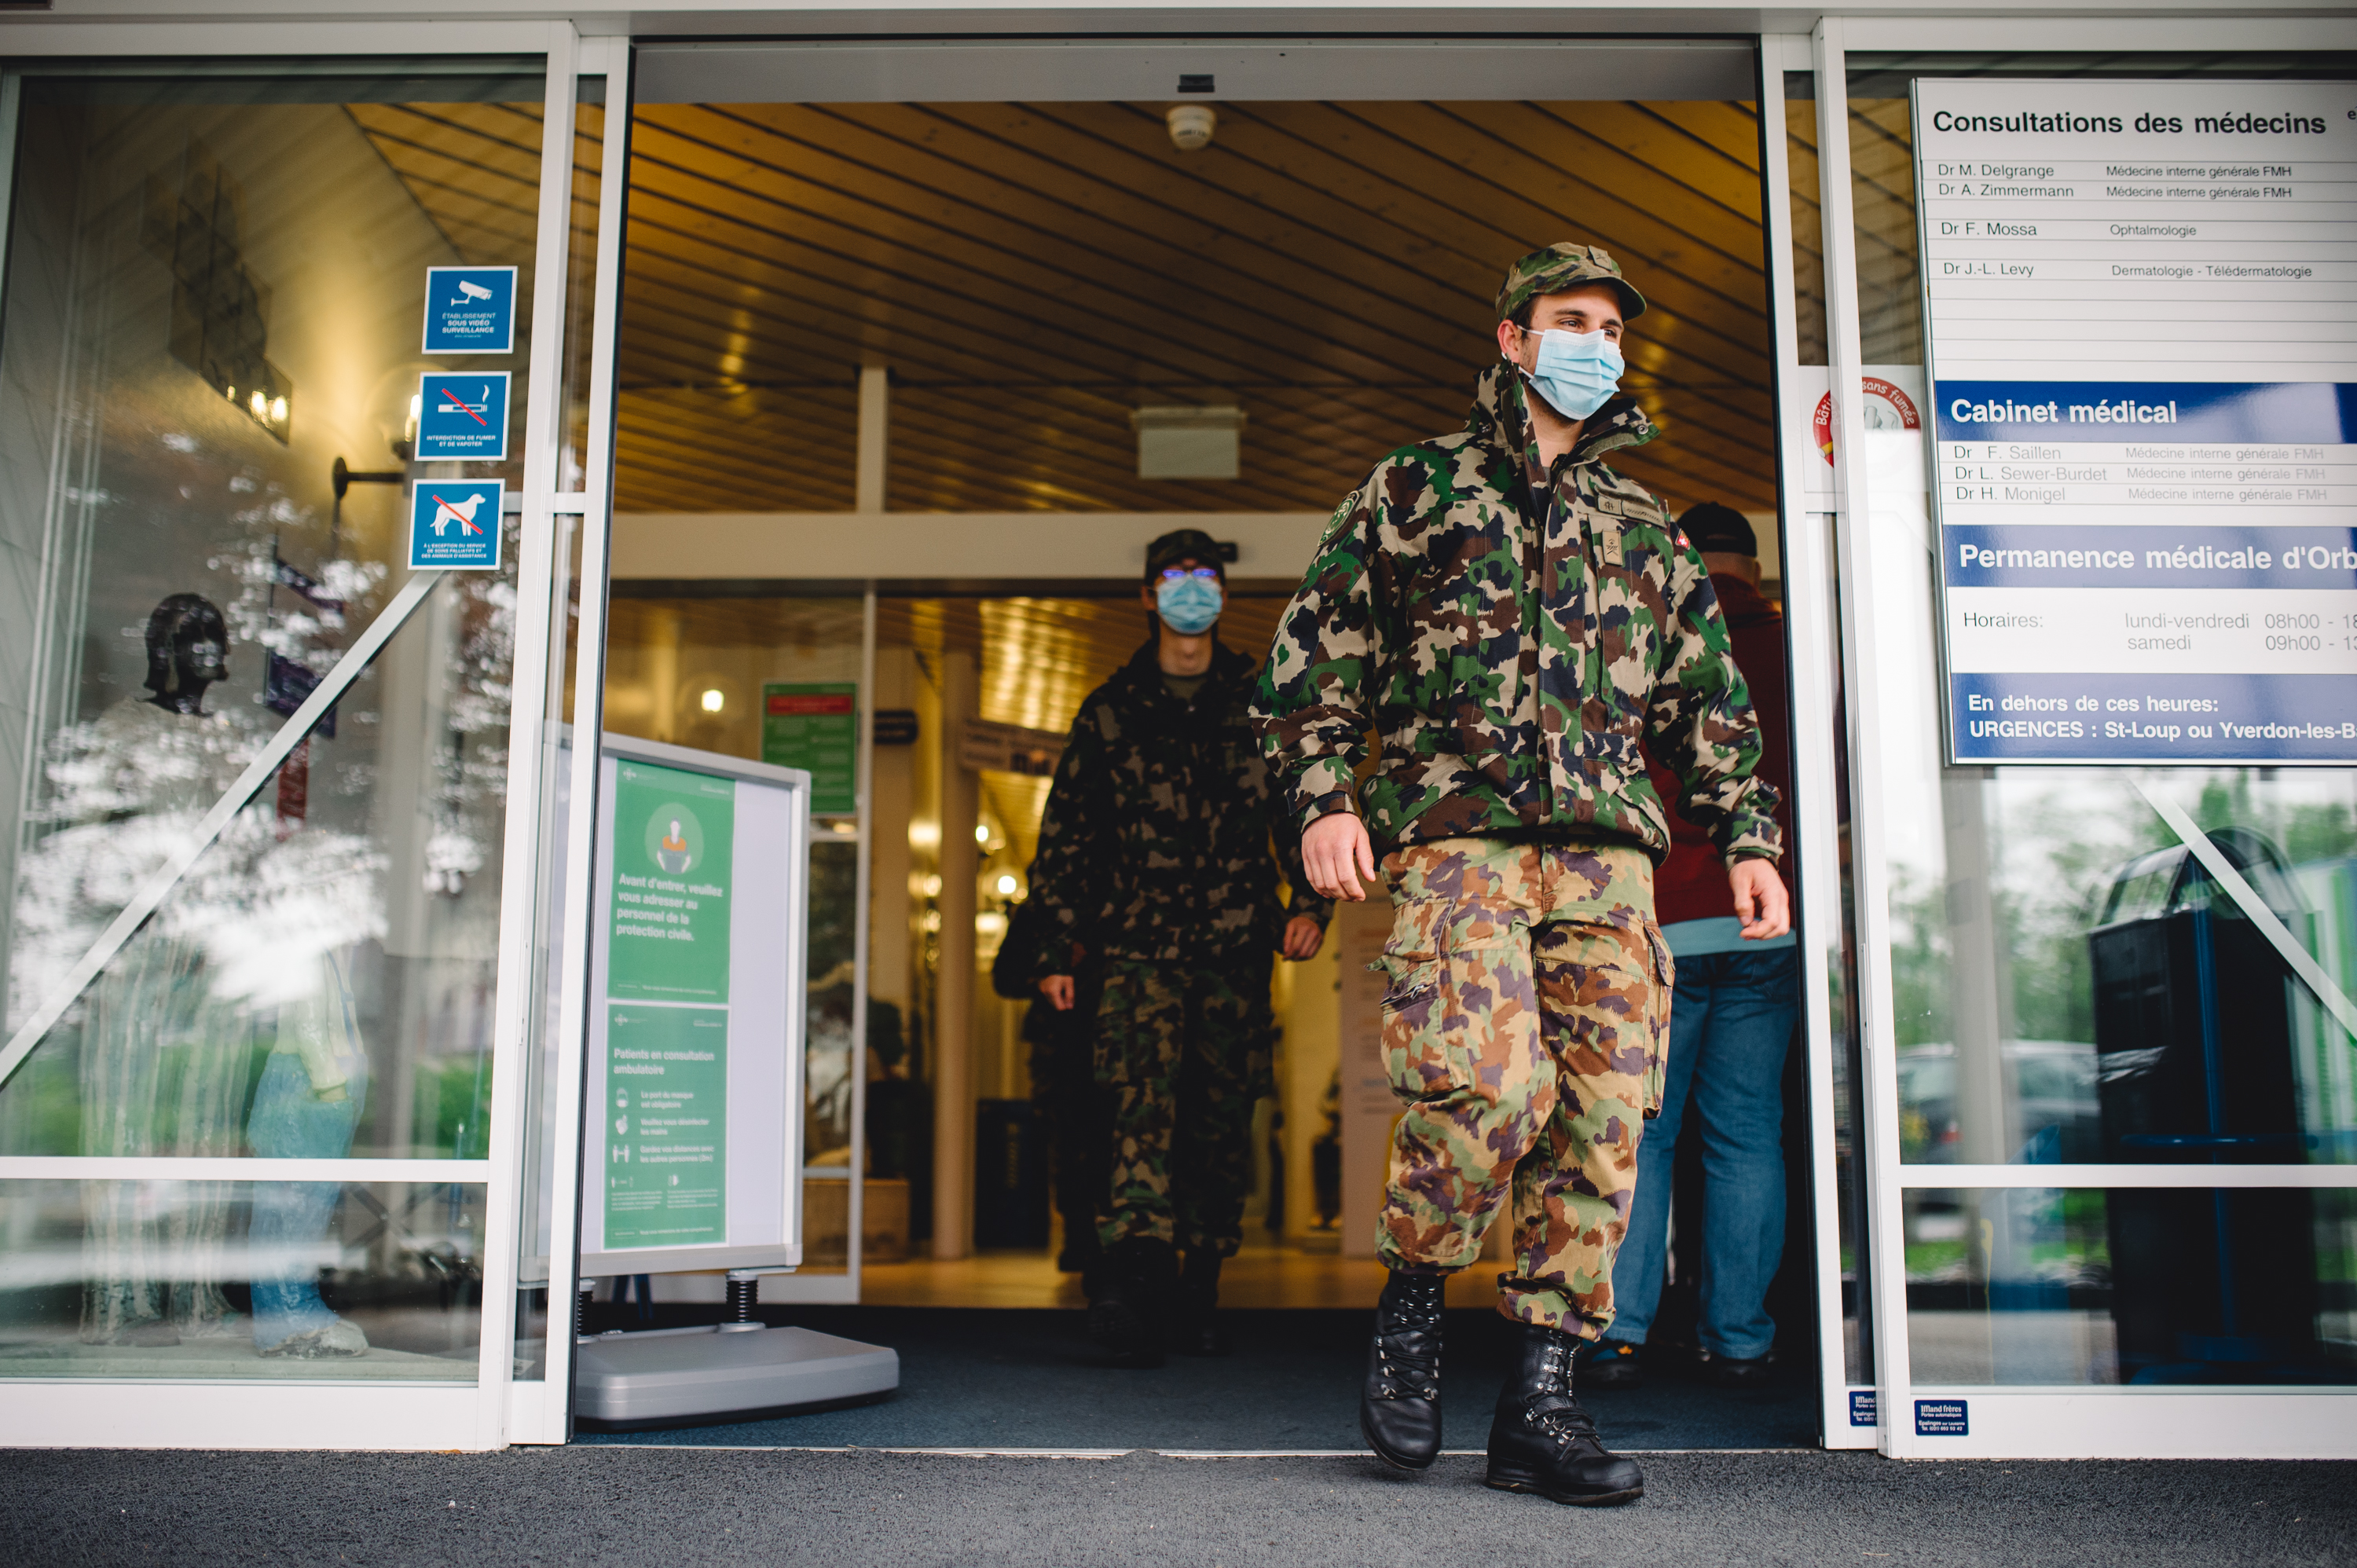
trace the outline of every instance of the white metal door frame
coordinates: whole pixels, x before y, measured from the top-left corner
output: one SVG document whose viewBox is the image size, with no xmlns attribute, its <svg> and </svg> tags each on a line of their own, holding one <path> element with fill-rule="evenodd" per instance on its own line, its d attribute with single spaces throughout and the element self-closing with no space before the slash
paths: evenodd
<svg viewBox="0 0 2357 1568">
<path fill-rule="evenodd" d="M 193 56 L 272 60 L 407 57 L 540 57 L 544 62 L 544 117 L 534 272 L 534 317 L 524 424 L 524 483 L 500 939 L 496 973 L 488 1159 L 179 1160 L 0 1157 L 0 1179 L 138 1178 L 458 1182 L 485 1187 L 480 1337 L 476 1381 L 439 1387 L 358 1381 L 9 1380 L 0 1408 L 0 1445 L 490 1449 L 509 1442 L 509 1397 L 516 1317 L 525 1044 L 530 1020 L 537 827 L 527 803 L 537 800 L 545 700 L 550 626 L 565 589 L 554 544 L 557 513 L 589 510 L 583 499 L 554 494 L 554 441 L 563 412 L 561 372 L 579 38 L 569 21 L 515 23 L 370 23 L 63 25 L 7 28 L 0 50 L 12 65 L 66 59 L 96 66 Z"/>
<path fill-rule="evenodd" d="M 579 1286 L 578 1230 L 582 1102 L 589 982 L 590 869 L 596 831 L 598 746 L 556 747 L 554 714 L 550 716 L 544 752 L 565 757 L 568 776 L 563 886 L 569 890 L 555 930 L 533 934 L 556 949 L 558 1013 L 544 1022 L 554 1035 L 556 1077 L 542 1090 L 554 1100 L 553 1140 L 545 1160 L 550 1184 L 551 1229 L 547 1272 L 547 1340 L 543 1379 L 513 1385 L 509 1442 L 563 1444 L 570 1435 L 575 1297 Z M 574 734 L 602 735 L 616 387 L 615 375 L 628 166 L 631 51 L 626 38 L 584 42 L 577 76 L 604 75 L 606 86 L 588 384 L 589 396 L 583 488 L 578 493 L 550 496 L 551 511 L 576 519 L 579 532 L 578 609 L 574 671 Z M 553 601 L 565 601 L 569 563 L 558 562 L 552 574 Z M 544 640 L 560 657 L 564 644 L 560 620 Z M 570 209 L 569 157 L 565 208 Z"/>
<path fill-rule="evenodd" d="M 1879 709 L 1877 650 L 1883 637 L 1871 593 L 1875 548 L 1865 469 L 1862 344 L 1848 134 L 1847 55 L 1853 51 L 2007 53 L 2118 49 L 2121 36 L 2134 36 L 2138 51 L 2221 53 L 2357 48 L 2357 22 L 2341 18 L 2142 17 L 2112 19 L 1824 17 L 1813 33 L 1829 350 L 1835 429 L 1835 499 L 1840 580 L 1850 586 L 1839 604 L 1849 740 L 1852 871 L 1864 1068 L 1858 1104 L 1867 1162 L 1867 1203 L 1878 1449 L 1896 1457 L 2357 1457 L 2357 1391 L 2333 1388 L 1921 1386 L 1913 1379 L 1908 1335 L 1902 1195 L 1910 1188 L 2019 1188 L 2163 1187 L 2341 1189 L 2357 1186 L 2357 1169 L 2327 1165 L 1908 1165 L 1900 1160 L 1885 795 L 1872 725 Z M 1970 1401 L 1969 1434 L 1927 1437 L 1918 1432 L 1917 1400 Z"/>
<path fill-rule="evenodd" d="M 1791 387 L 1805 378 L 1799 360 L 1798 313 L 1783 78 L 1787 71 L 1813 71 L 1814 62 L 1804 36 L 1767 34 L 1760 41 L 1763 219 L 1769 263 L 1783 582 L 1793 741 L 1792 811 L 1797 843 L 1793 871 L 1800 920 L 1801 1047 L 1805 1056 L 1810 1187 L 1821 1442 L 1827 1447 L 1871 1447 L 1872 1433 L 1851 1423 L 1842 1294 L 1835 1067 L 1846 1037 L 1835 1006 L 1843 959 L 1836 783 L 1835 606 L 1827 592 L 1834 580 L 1831 517 L 1808 494 L 1804 477 L 1818 456 L 1804 421 L 1795 416 Z"/>
</svg>

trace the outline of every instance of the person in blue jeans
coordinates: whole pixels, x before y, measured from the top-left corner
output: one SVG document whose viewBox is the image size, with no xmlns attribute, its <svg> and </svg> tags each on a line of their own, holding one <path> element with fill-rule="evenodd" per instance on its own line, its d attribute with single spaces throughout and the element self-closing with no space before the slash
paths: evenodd
<svg viewBox="0 0 2357 1568">
<path fill-rule="evenodd" d="M 359 1032 L 349 979 L 337 955 L 318 956 L 308 989 L 278 1009 L 278 1036 L 257 1089 L 246 1134 L 254 1155 L 266 1159 L 328 1159 L 348 1155 L 365 1101 L 370 1066 Z M 253 1338 L 258 1354 L 265 1358 L 304 1359 L 357 1358 L 370 1350 L 364 1330 L 328 1307 L 318 1288 L 321 1267 L 339 1251 L 327 1237 L 343 1187 L 337 1182 L 253 1182 L 248 1231 Z"/>
<path fill-rule="evenodd" d="M 1656 875 L 1656 913 L 1677 965 L 1663 1107 L 1639 1144 L 1637 1188 L 1629 1224 L 1614 1269 L 1615 1321 L 1587 1356 L 1582 1376 L 1590 1384 L 1634 1384 L 1663 1291 L 1674 1165 L 1682 1138 L 1699 1138 L 1705 1187 L 1699 1313 L 1702 1367 L 1716 1381 L 1753 1384 L 1768 1377 L 1775 1329 L 1764 1302 L 1782 1253 L 1786 1197 L 1782 1149 L 1782 1074 L 1797 1014 L 1799 976 L 1793 936 L 1748 942 L 1726 908 L 1726 875 L 1709 838 L 1670 808 L 1673 850 Z M 1741 512 L 1704 502 L 1680 518 L 1680 529 L 1703 556 L 1760 722 L 1764 751 L 1755 775 L 1774 785 L 1780 800 L 1791 800 L 1789 706 L 1783 618 L 1761 593 L 1756 535 Z M 1790 843 L 1789 805 L 1778 813 Z"/>
</svg>

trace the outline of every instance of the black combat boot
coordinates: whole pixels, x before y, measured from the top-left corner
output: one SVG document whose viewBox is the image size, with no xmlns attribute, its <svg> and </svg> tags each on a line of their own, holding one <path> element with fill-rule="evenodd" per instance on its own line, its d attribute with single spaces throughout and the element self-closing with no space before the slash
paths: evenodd
<svg viewBox="0 0 2357 1568">
<path fill-rule="evenodd" d="M 1222 1257 L 1215 1250 L 1192 1248 L 1185 1253 L 1179 1280 L 1171 1348 L 1183 1355 L 1208 1357 L 1225 1356 L 1231 1348 L 1215 1315 Z"/>
<path fill-rule="evenodd" d="M 1577 1338 L 1542 1325 L 1523 1325 L 1515 1366 L 1499 1396 L 1490 1442 L 1486 1484 L 1496 1488 L 1537 1493 L 1559 1503 L 1590 1506 L 1623 1504 L 1642 1496 L 1642 1476 L 1636 1463 L 1604 1450 L 1592 1420 L 1578 1402 L 1572 1390 L 1572 1368 Z"/>
<path fill-rule="evenodd" d="M 1130 1237 L 1105 1250 L 1102 1286 L 1091 1304 L 1088 1321 L 1090 1337 L 1113 1353 L 1119 1364 L 1141 1367 L 1159 1366 L 1164 1359 L 1167 1313 L 1177 1283 L 1177 1258 L 1169 1242 L 1148 1237 Z"/>
<path fill-rule="evenodd" d="M 1361 1434 L 1379 1457 L 1394 1467 L 1415 1471 L 1428 1469 L 1439 1453 L 1441 1435 L 1439 1373 L 1445 1283 L 1444 1275 L 1393 1271 L 1381 1295 L 1360 1410 Z"/>
</svg>

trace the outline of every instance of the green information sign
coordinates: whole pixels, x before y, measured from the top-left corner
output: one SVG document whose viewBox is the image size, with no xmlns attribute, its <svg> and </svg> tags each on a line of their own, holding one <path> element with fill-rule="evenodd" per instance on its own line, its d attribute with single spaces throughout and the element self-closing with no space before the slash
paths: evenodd
<svg viewBox="0 0 2357 1568">
<path fill-rule="evenodd" d="M 612 998 L 726 1004 L 729 998 L 730 902 L 736 785 L 727 779 L 641 762 L 625 761 L 618 764 L 612 853 L 612 901 L 607 993 Z"/>
<path fill-rule="evenodd" d="M 720 1243 L 726 1240 L 726 1144 L 728 1011 L 723 1007 L 612 1005 L 608 1009 L 607 1036 L 608 1155 L 604 1249 L 608 1250 Z"/>
<path fill-rule="evenodd" d="M 856 811 L 856 772 L 857 736 L 856 682 L 766 683 L 763 688 L 762 760 L 770 765 L 807 770 L 812 778 L 812 812 L 815 815 L 848 815 Z"/>
</svg>

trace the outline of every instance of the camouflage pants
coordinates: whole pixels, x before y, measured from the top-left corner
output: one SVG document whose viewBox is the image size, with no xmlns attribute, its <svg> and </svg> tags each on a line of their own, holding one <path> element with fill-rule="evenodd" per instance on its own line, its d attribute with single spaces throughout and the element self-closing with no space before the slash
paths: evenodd
<svg viewBox="0 0 2357 1568">
<path fill-rule="evenodd" d="M 1468 838 L 1409 846 L 1384 860 L 1395 916 L 1383 960 L 1383 1044 L 1393 1089 L 1408 1106 L 1395 1131 L 1378 1251 L 1392 1267 L 1452 1272 L 1474 1262 L 1490 1219 L 1511 1188 L 1514 1267 L 1499 1280 L 1505 1316 L 1598 1338 L 1612 1320 L 1611 1269 L 1633 1202 L 1641 1123 L 1659 1110 L 1674 978 L 1670 955 L 1652 920 L 1652 863 L 1641 849 L 1613 845 L 1546 845 Z"/>
<path fill-rule="evenodd" d="M 1114 1114 L 1110 1192 L 1098 1233 L 1107 1247 L 1131 1237 L 1155 1237 L 1189 1250 L 1208 1248 L 1232 1257 L 1241 1243 L 1243 1209 L 1252 1186 L 1251 1122 L 1255 1101 L 1270 1092 L 1274 1026 L 1265 959 L 1217 969 L 1114 959 L 1105 963 L 1096 1036 L 1097 1079 L 1109 1090 Z"/>
</svg>

